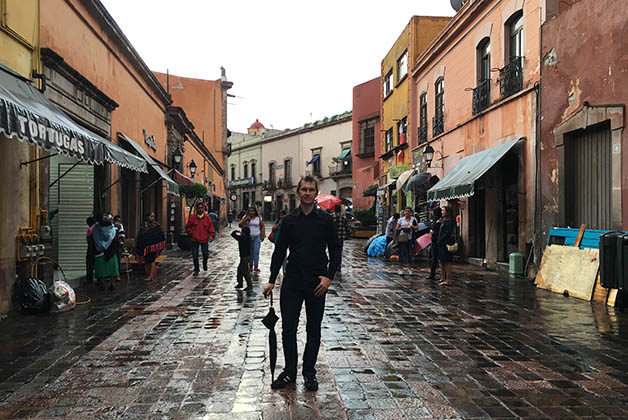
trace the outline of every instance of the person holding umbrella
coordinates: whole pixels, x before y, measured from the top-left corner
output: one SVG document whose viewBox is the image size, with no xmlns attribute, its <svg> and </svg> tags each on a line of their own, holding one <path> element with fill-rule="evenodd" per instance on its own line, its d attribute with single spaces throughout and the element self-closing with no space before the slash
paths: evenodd
<svg viewBox="0 0 628 420">
<path fill-rule="evenodd" d="M 297 342 L 296 335 L 301 309 L 304 301 L 306 309 L 306 327 L 307 339 L 303 357 L 303 373 L 306 390 L 318 390 L 315 366 L 320 345 L 321 329 L 325 303 L 325 296 L 340 264 L 341 256 L 336 229 L 332 217 L 315 206 L 315 200 L 318 190 L 318 184 L 315 178 L 307 176 L 298 181 L 297 192 L 300 199 L 300 206 L 294 211 L 284 217 L 279 238 L 272 256 L 270 278 L 263 290 L 264 296 L 268 297 L 272 291 L 288 249 L 290 250 L 285 278 L 282 283 L 280 295 L 280 307 L 282 322 L 282 339 L 285 363 L 284 371 L 271 384 L 272 389 L 283 388 L 295 382 L 297 373 Z M 329 260 L 325 251 L 329 249 Z"/>
</svg>

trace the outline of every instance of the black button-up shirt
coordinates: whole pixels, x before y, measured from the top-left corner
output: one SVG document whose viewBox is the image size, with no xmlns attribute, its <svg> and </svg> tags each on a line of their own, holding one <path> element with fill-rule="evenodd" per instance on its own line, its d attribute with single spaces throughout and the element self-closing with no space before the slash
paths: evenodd
<svg viewBox="0 0 628 420">
<path fill-rule="evenodd" d="M 324 276 L 332 279 L 339 267 L 341 260 L 341 250 L 334 222 L 330 215 L 315 207 L 309 215 L 304 214 L 299 207 L 283 218 L 280 234 L 272 257 L 270 283 L 274 283 L 284 260 L 288 249 L 290 250 L 287 266 L 286 276 L 283 283 L 294 287 L 310 286 L 319 284 L 318 276 Z M 326 251 L 327 247 L 329 251 L 329 260 Z"/>
</svg>

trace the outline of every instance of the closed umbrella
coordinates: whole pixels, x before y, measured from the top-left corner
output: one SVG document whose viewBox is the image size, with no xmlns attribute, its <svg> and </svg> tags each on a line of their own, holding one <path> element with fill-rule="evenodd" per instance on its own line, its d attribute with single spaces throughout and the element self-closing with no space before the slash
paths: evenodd
<svg viewBox="0 0 628 420">
<path fill-rule="evenodd" d="M 337 205 L 342 205 L 342 200 L 336 196 L 325 194 L 319 194 L 315 199 L 319 207 L 326 209 L 331 210 Z"/>
<path fill-rule="evenodd" d="M 414 172 L 415 171 L 411 169 L 404 172 L 398 177 L 396 183 L 396 187 L 397 191 L 402 191 L 402 189 L 406 183 L 413 174 Z"/>
<path fill-rule="evenodd" d="M 277 337 L 274 328 L 279 318 L 275 313 L 273 306 L 273 295 L 271 290 L 270 295 L 270 304 L 269 311 L 266 316 L 262 319 L 262 323 L 269 329 L 269 350 L 270 366 L 272 381 L 274 381 L 274 373 L 276 365 L 277 357 Z"/>
</svg>

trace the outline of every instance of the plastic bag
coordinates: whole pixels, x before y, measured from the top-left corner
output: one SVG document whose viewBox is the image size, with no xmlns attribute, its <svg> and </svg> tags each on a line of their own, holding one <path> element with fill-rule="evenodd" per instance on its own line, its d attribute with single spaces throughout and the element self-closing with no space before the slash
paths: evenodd
<svg viewBox="0 0 628 420">
<path fill-rule="evenodd" d="M 76 306 L 76 298 L 75 293 L 71 286 L 64 281 L 55 281 L 50 291 L 51 311 L 54 312 L 63 312 L 71 310 Z"/>
<path fill-rule="evenodd" d="M 36 278 L 30 277 L 26 279 L 16 281 L 14 293 L 20 309 L 25 312 L 33 314 L 40 313 L 44 313 L 50 311 L 50 302 L 48 290 L 44 282 Z"/>
</svg>

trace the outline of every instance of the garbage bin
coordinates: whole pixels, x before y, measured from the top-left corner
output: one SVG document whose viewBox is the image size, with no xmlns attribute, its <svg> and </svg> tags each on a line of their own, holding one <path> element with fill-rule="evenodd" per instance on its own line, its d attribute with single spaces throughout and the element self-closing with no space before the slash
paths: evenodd
<svg viewBox="0 0 628 420">
<path fill-rule="evenodd" d="M 510 276 L 523 276 L 524 272 L 524 255 L 518 252 L 514 252 L 509 255 L 509 272 Z"/>
<path fill-rule="evenodd" d="M 623 291 L 624 290 L 628 290 L 628 233 L 623 233 L 622 235 L 618 236 L 617 241 L 617 268 L 618 288 Z"/>
<path fill-rule="evenodd" d="M 607 232 L 601 235 L 599 241 L 600 274 L 600 283 L 602 287 L 615 289 L 619 287 L 618 262 L 618 248 L 619 240 L 623 233 L 619 231 L 615 231 L 611 232 Z"/>
</svg>

